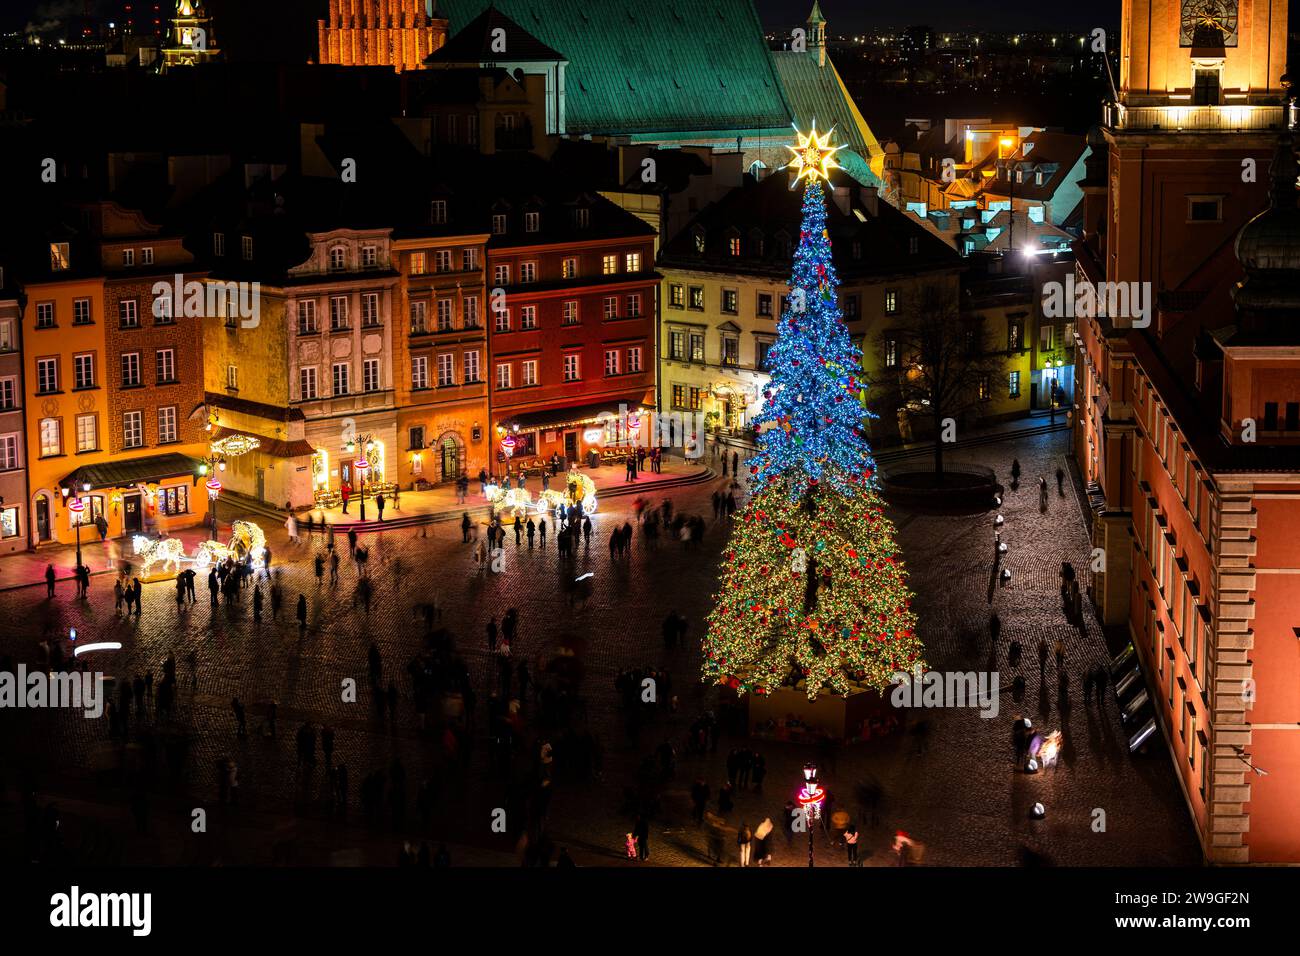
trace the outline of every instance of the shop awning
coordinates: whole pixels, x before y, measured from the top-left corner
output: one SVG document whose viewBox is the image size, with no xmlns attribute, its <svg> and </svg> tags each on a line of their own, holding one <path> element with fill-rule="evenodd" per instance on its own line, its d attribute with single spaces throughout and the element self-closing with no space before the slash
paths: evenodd
<svg viewBox="0 0 1300 956">
<path fill-rule="evenodd" d="M 92 490 L 110 488 L 126 487 L 142 483 L 153 483 L 172 478 L 187 476 L 197 479 L 201 462 L 193 457 L 178 453 L 160 455 L 114 461 L 82 466 L 60 480 L 60 486 L 78 489 L 88 482 Z"/>
<path fill-rule="evenodd" d="M 619 397 L 565 407 L 555 407 L 517 414 L 501 420 L 501 424 L 509 428 L 516 426 L 521 430 L 539 428 L 554 428 L 576 426 L 594 423 L 600 415 L 618 417 L 621 405 L 632 411 L 639 408 L 651 409 L 654 403 L 647 403 L 643 395 Z"/>
</svg>

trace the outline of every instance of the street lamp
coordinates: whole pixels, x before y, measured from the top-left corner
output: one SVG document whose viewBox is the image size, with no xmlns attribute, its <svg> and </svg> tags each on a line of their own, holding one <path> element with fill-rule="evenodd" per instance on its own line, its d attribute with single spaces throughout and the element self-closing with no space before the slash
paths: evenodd
<svg viewBox="0 0 1300 956">
<path fill-rule="evenodd" d="M 808 868 L 814 867 L 814 821 L 820 818 L 821 808 L 827 793 L 820 787 L 817 777 L 817 767 L 812 763 L 807 763 L 803 769 L 805 784 L 797 798 L 799 805 L 804 809 L 806 826 L 808 834 Z"/>
<path fill-rule="evenodd" d="M 69 503 L 68 499 L 71 492 L 70 487 L 64 486 L 61 491 L 69 511 L 76 516 L 75 526 L 76 542 L 76 562 L 78 570 L 83 566 L 83 562 L 80 535 L 80 530 L 84 520 L 85 505 L 81 495 L 75 496 Z M 82 482 L 82 489 L 83 495 L 91 490 L 90 482 Z"/>
<path fill-rule="evenodd" d="M 226 464 L 224 457 L 214 454 L 201 464 L 199 470 L 200 477 L 211 474 L 211 476 L 205 483 L 209 496 L 210 506 L 211 540 L 217 540 L 218 521 L 217 516 L 217 501 L 223 486 L 221 482 L 217 477 L 216 472 L 225 472 Z"/>
</svg>

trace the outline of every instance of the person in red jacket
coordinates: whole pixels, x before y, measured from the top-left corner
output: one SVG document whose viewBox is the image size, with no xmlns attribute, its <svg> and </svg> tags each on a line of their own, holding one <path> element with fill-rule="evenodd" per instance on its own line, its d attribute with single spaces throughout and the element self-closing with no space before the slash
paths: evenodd
<svg viewBox="0 0 1300 956">
<path fill-rule="evenodd" d="M 341 489 L 342 509 L 342 513 L 348 514 L 348 504 L 352 494 L 352 488 L 349 482 L 345 480 L 342 484 Z"/>
</svg>

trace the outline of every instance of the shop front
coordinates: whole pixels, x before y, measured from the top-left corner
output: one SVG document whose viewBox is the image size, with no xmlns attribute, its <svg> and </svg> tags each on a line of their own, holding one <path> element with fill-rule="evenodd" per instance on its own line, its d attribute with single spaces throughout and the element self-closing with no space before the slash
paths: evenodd
<svg viewBox="0 0 1300 956">
<path fill-rule="evenodd" d="M 203 523 L 207 511 L 206 496 L 195 491 L 204 463 L 188 455 L 176 453 L 83 466 L 62 478 L 55 489 L 38 489 L 33 496 L 36 540 L 75 543 L 79 526 L 83 543 L 88 532 L 109 537 L 138 534 L 161 535 Z"/>
<path fill-rule="evenodd" d="M 333 432 L 336 441 L 328 442 L 313 438 L 309 427 L 308 442 L 313 445 L 310 466 L 313 501 L 318 508 L 341 507 L 345 488 L 350 498 L 358 498 L 364 493 L 367 499 L 379 493 L 390 497 L 396 486 L 396 463 L 390 460 L 389 449 L 395 447 L 392 425 L 383 430 L 367 431 L 360 425 L 343 433 Z"/>
<path fill-rule="evenodd" d="M 561 472 L 574 465 L 590 467 L 621 460 L 629 449 L 652 446 L 654 417 L 644 396 L 632 396 L 571 406 L 524 412 L 499 419 L 496 424 L 492 474 L 499 476 L 511 471 L 540 469 L 555 464 Z"/>
</svg>

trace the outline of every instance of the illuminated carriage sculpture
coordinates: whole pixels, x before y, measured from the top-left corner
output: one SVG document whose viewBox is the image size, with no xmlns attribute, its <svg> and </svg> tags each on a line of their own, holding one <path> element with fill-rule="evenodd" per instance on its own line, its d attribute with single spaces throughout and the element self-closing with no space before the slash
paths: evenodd
<svg viewBox="0 0 1300 956">
<path fill-rule="evenodd" d="M 490 484 L 485 489 L 486 499 L 500 511 L 508 512 L 508 516 L 526 517 L 531 509 L 538 515 L 545 515 L 581 502 L 584 514 L 594 514 L 597 509 L 596 486 L 591 478 L 575 470 L 566 475 L 564 491 L 548 490 L 540 492 L 535 504 L 531 494 L 525 489 L 511 488 Z"/>
<path fill-rule="evenodd" d="M 192 558 L 185 555 L 183 542 L 176 538 L 152 539 L 139 534 L 133 538 L 134 551 L 142 560 L 141 575 L 148 576 L 154 564 L 163 563 L 165 572 L 177 572 L 184 561 L 191 561 L 196 569 L 204 570 L 231 557 L 238 563 L 251 554 L 254 568 L 261 568 L 265 565 L 266 536 L 259 526 L 249 521 L 238 520 L 232 523 L 232 536 L 228 544 L 211 541 L 202 541 Z"/>
</svg>

